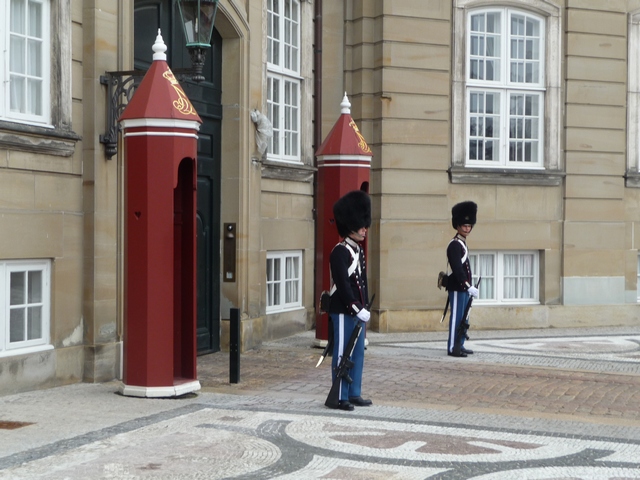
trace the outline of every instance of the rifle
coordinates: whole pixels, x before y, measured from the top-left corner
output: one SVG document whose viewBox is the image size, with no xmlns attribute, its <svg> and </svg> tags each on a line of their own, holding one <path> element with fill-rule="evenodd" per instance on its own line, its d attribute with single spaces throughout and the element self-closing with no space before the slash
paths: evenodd
<svg viewBox="0 0 640 480">
<path fill-rule="evenodd" d="M 353 382 L 352 378 L 349 375 L 349 370 L 355 365 L 351 358 L 359 337 L 363 329 L 361 320 L 357 320 L 356 325 L 342 355 L 340 362 L 336 369 L 336 376 L 329 393 L 325 402 L 325 406 L 332 408 L 337 408 L 339 405 L 339 392 L 342 379 L 344 379 L 349 384 Z M 375 297 L 374 293 L 367 307 L 369 308 Z"/>
<path fill-rule="evenodd" d="M 468 340 L 467 332 L 470 326 L 469 321 L 469 315 L 470 309 L 472 305 L 473 297 L 470 297 L 463 314 L 462 319 L 459 326 L 458 335 L 460 336 L 464 335 Z M 477 289 L 481 281 L 481 277 L 480 276 L 475 286 Z"/>
<path fill-rule="evenodd" d="M 334 336 L 333 329 L 331 323 L 331 318 L 330 315 L 328 320 L 330 324 L 328 334 L 328 341 L 316 365 L 316 368 L 320 366 L 328 354 L 332 351 L 334 340 Z M 375 292 L 368 305 L 371 305 L 375 297 Z"/>
</svg>

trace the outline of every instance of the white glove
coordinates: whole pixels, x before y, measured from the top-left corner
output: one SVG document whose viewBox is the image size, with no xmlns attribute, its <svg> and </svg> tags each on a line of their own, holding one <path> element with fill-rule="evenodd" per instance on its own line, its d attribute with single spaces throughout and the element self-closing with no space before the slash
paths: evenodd
<svg viewBox="0 0 640 480">
<path fill-rule="evenodd" d="M 470 286 L 467 291 L 471 297 L 476 298 L 478 298 L 479 294 L 479 289 L 473 286 Z"/>
<path fill-rule="evenodd" d="M 365 309 L 362 309 L 357 313 L 356 317 L 360 320 L 366 323 L 370 320 L 370 317 L 371 315 L 369 311 Z"/>
</svg>

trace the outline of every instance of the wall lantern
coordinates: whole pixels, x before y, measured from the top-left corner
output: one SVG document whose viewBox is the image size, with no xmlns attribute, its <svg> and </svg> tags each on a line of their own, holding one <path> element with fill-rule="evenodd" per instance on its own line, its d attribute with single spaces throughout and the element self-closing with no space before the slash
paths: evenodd
<svg viewBox="0 0 640 480">
<path fill-rule="evenodd" d="M 199 82 L 205 79 L 202 73 L 206 55 L 206 49 L 210 48 L 210 44 L 218 5 L 218 0 L 178 0 L 178 4 L 185 36 L 187 42 L 186 46 L 190 54 L 193 70 L 192 80 Z"/>
<path fill-rule="evenodd" d="M 200 82 L 204 80 L 203 71 L 206 56 L 206 52 L 210 45 L 219 0 L 177 0 L 186 41 L 186 47 L 190 54 L 192 65 L 191 69 L 171 69 L 177 78 Z M 105 145 L 105 154 L 109 160 L 117 153 L 119 126 L 117 120 L 134 93 L 135 89 L 144 76 L 145 71 L 134 70 L 130 71 L 107 72 L 100 76 L 100 83 L 107 86 L 107 121 L 105 134 L 99 136 L 99 141 Z"/>
</svg>

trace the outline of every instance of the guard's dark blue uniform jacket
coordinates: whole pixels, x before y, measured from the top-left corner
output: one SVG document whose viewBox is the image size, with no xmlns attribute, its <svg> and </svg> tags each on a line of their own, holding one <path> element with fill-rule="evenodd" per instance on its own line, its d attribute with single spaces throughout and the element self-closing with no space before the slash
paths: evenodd
<svg viewBox="0 0 640 480">
<path fill-rule="evenodd" d="M 472 279 L 468 250 L 465 240 L 462 236 L 456 235 L 450 242 L 447 248 L 447 258 L 452 271 L 447 287 L 447 291 L 453 291 L 466 292 L 471 285 Z"/>
<path fill-rule="evenodd" d="M 332 280 L 337 290 L 331 297 L 329 313 L 343 313 L 355 316 L 361 309 L 365 308 L 368 301 L 368 290 L 365 259 L 363 249 L 352 239 L 348 237 L 333 248 L 330 257 L 330 265 Z M 355 259 L 358 263 L 353 273 L 349 276 L 349 269 Z"/>
</svg>

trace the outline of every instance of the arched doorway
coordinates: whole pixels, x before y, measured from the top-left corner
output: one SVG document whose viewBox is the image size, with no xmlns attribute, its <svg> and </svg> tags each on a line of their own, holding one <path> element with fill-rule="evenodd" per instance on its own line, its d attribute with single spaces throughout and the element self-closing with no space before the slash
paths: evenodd
<svg viewBox="0 0 640 480">
<path fill-rule="evenodd" d="M 197 168 L 197 320 L 197 346 L 199 354 L 220 351 L 220 242 L 221 136 L 222 112 L 221 100 L 222 68 L 222 39 L 215 29 L 212 38 L 212 49 L 208 52 L 203 73 L 205 80 L 198 84 L 180 78 L 179 70 L 189 68 L 192 63 L 185 46 L 184 34 L 179 22 L 179 14 L 174 0 L 134 0 L 134 68 L 145 71 L 150 65 L 152 57 L 152 47 L 160 27 L 164 41 L 168 45 L 167 56 L 168 63 L 203 121 L 199 132 Z"/>
</svg>

